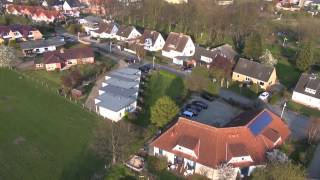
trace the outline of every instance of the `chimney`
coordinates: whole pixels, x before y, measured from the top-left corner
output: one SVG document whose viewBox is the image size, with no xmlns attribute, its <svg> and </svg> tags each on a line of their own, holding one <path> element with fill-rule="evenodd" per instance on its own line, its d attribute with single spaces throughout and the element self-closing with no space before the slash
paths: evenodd
<svg viewBox="0 0 320 180">
<path fill-rule="evenodd" d="M 61 48 L 60 51 L 61 54 L 65 53 L 64 52 L 64 48 Z"/>
</svg>

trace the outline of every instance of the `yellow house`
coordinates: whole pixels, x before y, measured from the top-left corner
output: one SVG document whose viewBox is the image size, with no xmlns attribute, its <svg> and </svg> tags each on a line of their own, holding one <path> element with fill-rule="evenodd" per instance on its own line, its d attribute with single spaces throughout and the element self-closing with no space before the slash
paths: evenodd
<svg viewBox="0 0 320 180">
<path fill-rule="evenodd" d="M 274 67 L 269 65 L 263 64 L 253 61 L 242 58 L 240 58 L 235 67 L 232 75 L 232 79 L 233 81 L 244 82 L 251 82 L 257 84 L 263 89 L 268 89 L 268 88 L 276 83 L 277 76 L 276 75 L 276 71 Z"/>
</svg>

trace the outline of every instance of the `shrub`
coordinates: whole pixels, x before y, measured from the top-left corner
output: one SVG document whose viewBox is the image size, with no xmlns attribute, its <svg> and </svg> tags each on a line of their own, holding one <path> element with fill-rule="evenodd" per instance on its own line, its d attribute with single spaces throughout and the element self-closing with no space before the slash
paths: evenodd
<svg viewBox="0 0 320 180">
<path fill-rule="evenodd" d="M 269 101 L 270 104 L 273 105 L 277 103 L 281 98 L 282 97 L 280 93 L 274 93 L 276 94 L 272 95 Z"/>
<path fill-rule="evenodd" d="M 148 170 L 152 173 L 158 174 L 161 171 L 166 170 L 168 164 L 166 158 L 164 157 L 158 157 L 150 156 L 147 158 Z"/>
<path fill-rule="evenodd" d="M 250 86 L 250 90 L 256 94 L 258 94 L 260 89 L 259 85 L 254 83 L 251 85 Z"/>
</svg>

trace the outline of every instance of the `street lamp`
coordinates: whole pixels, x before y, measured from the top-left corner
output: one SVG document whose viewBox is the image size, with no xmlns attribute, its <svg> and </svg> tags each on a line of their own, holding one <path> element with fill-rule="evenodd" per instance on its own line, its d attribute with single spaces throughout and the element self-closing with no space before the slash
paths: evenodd
<svg viewBox="0 0 320 180">
<path fill-rule="evenodd" d="M 286 102 L 285 102 L 283 106 L 283 108 L 281 114 L 281 119 L 282 119 L 284 111 L 287 105 Z"/>
</svg>

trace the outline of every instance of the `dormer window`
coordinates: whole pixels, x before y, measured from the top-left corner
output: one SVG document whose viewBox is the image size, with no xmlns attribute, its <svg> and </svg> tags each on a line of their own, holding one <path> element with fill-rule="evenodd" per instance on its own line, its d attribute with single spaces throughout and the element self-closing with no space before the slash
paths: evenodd
<svg viewBox="0 0 320 180">
<path fill-rule="evenodd" d="M 198 156 L 199 151 L 200 143 L 199 139 L 190 136 L 186 136 L 187 135 L 180 137 L 180 138 L 177 144 L 173 149 L 173 150 L 178 151 L 184 154 L 197 158 Z"/>
<path fill-rule="evenodd" d="M 227 147 L 227 157 L 228 163 L 234 163 L 249 162 L 253 162 L 253 161 L 250 155 L 247 150 L 246 146 L 244 144 L 236 143 L 234 144 L 228 144 Z"/>
<path fill-rule="evenodd" d="M 316 94 L 316 90 L 309 88 L 305 88 L 305 92 L 315 95 Z"/>
</svg>

